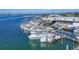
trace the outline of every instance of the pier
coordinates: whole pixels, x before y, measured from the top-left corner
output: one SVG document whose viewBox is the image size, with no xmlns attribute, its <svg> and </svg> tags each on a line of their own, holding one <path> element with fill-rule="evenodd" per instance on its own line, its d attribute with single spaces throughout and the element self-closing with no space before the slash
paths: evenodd
<svg viewBox="0 0 79 59">
<path fill-rule="evenodd" d="M 60 33 L 60 32 L 61 31 L 57 30 L 54 32 L 63 37 L 64 37 L 68 38 L 74 41 L 79 41 L 79 40 L 74 37 L 70 37 L 69 35 L 65 34 L 65 32 Z"/>
</svg>

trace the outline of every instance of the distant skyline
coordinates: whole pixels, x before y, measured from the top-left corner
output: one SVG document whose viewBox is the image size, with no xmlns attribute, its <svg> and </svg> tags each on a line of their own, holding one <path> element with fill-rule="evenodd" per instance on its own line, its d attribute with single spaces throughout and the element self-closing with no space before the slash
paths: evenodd
<svg viewBox="0 0 79 59">
<path fill-rule="evenodd" d="M 30 14 L 34 14 L 47 13 L 60 13 L 73 12 L 79 12 L 79 9 L 0 9 L 0 13 L 12 13 L 16 14 L 19 13 Z"/>
</svg>

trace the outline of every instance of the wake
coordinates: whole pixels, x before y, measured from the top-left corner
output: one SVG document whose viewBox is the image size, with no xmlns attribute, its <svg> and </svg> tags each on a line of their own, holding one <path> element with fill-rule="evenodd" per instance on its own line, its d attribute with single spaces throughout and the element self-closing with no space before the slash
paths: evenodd
<svg viewBox="0 0 79 59">
<path fill-rule="evenodd" d="M 18 18 L 22 18 L 31 17 L 33 16 L 18 16 L 20 17 L 16 17 L 6 18 L 0 19 L 0 23 L 2 21 L 12 20 L 13 19 L 17 19 L 18 21 Z"/>
</svg>

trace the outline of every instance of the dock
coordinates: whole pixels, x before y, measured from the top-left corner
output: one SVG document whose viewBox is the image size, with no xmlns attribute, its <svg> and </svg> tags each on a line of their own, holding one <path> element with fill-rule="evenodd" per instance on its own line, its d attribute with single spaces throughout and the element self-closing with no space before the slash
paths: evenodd
<svg viewBox="0 0 79 59">
<path fill-rule="evenodd" d="M 70 37 L 70 36 L 66 34 L 65 35 L 63 31 L 63 34 L 58 31 L 60 30 L 54 31 L 57 32 L 55 33 L 63 37 L 65 37 L 70 39 L 74 41 L 79 41 L 79 40 L 74 37 Z"/>
</svg>

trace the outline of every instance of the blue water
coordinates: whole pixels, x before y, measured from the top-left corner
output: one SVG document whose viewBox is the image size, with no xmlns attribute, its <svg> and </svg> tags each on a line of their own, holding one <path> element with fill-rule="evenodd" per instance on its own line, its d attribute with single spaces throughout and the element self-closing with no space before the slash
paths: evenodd
<svg viewBox="0 0 79 59">
<path fill-rule="evenodd" d="M 61 40 L 57 41 L 56 41 L 50 45 L 51 44 L 45 45 L 47 44 L 42 44 L 45 46 L 43 48 L 41 44 L 43 43 L 41 43 L 38 41 L 29 41 L 28 36 L 27 38 L 27 34 L 26 34 L 21 30 L 20 26 L 22 23 L 30 21 L 33 17 L 29 17 L 17 16 L 0 16 L 0 50 L 26 50 L 30 49 L 31 51 L 31 49 L 36 50 L 37 49 L 38 50 L 42 49 L 43 50 L 49 49 L 58 50 L 65 50 L 66 48 L 66 44 L 69 44 L 69 48 L 72 49 L 73 49 L 73 48 L 75 44 L 76 43 L 72 41 L 67 39 L 68 40 L 64 40 L 63 46 L 61 43 L 62 41 Z"/>
<path fill-rule="evenodd" d="M 0 17 L 1 20 L 3 19 L 1 18 L 5 19 L 4 21 L 1 21 L 0 22 L 0 49 L 14 49 L 12 50 L 17 49 L 27 49 L 27 45 L 28 41 L 27 36 L 28 35 L 24 34 L 20 28 L 21 23 L 25 22 L 23 21 L 28 21 L 28 18 L 23 18 L 21 15 L 20 18 L 16 18 L 15 17 L 16 16 L 11 17 L 7 16 L 5 17 Z M 7 20 L 6 19 L 9 18 L 10 18 L 10 19 Z M 11 18 L 13 18 L 15 18 L 15 19 L 11 19 Z M 18 16 L 17 15 L 17 17 L 18 17 Z"/>
</svg>

